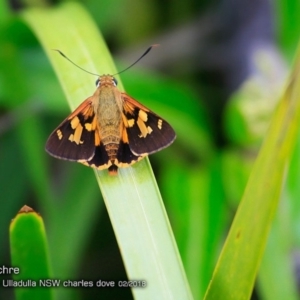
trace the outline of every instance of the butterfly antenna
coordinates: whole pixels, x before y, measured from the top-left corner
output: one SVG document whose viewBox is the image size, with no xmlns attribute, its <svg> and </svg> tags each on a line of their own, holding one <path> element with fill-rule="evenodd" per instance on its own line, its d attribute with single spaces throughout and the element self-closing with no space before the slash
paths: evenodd
<svg viewBox="0 0 300 300">
<path fill-rule="evenodd" d="M 67 57 L 64 53 L 57 49 L 51 49 L 55 51 L 56 51 L 62 56 L 74 65 L 80 69 L 86 72 L 87 73 L 92 74 L 90 75 L 95 75 L 99 77 L 101 75 L 94 73 L 90 72 L 84 69 L 75 63 Z M 149 49 L 148 53 L 150 51 Z"/>
<path fill-rule="evenodd" d="M 155 45 L 151 45 L 136 61 L 123 70 L 113 75 L 114 76 L 119 74 L 122 73 L 130 68 L 140 61 L 143 57 L 147 55 L 153 47 L 160 46 L 157 44 L 153 44 Z"/>
</svg>

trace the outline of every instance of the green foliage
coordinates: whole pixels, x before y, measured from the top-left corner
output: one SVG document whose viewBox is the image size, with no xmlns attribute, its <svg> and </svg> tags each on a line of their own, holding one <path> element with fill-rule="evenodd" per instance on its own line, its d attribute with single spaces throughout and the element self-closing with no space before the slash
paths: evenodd
<svg viewBox="0 0 300 300">
<path fill-rule="evenodd" d="M 44 225 L 40 216 L 38 215 L 28 207 L 24 206 L 17 216 L 12 222 L 10 226 L 10 244 L 12 265 L 18 266 L 18 272 L 15 272 L 13 276 L 15 282 L 19 283 L 24 282 L 24 287 L 15 288 L 16 298 L 21 300 L 32 299 L 52 299 L 52 290 L 49 288 L 43 288 L 41 285 L 40 280 L 44 280 L 50 277 L 48 250 Z"/>
<path fill-rule="evenodd" d="M 150 157 L 171 225 L 170 227 L 147 160 L 121 171 L 118 179 L 108 178 L 105 172 L 97 172 L 101 193 L 90 169 L 78 164 L 56 160 L 45 154 L 44 147 L 48 134 L 70 113 L 64 92 L 72 109 L 93 93 L 95 79 L 64 60 L 50 49 L 59 48 L 84 69 L 101 74 L 117 72 L 110 55 L 102 41 L 106 40 L 111 47 L 119 51 L 147 43 L 162 43 L 142 61 L 169 51 L 168 40 L 161 36 L 169 28 L 175 28 L 194 18 L 203 3 L 173 1 L 173 6 L 152 2 L 147 4 L 137 1 L 118 2 L 90 0 L 81 5 L 68 3 L 52 8 L 22 11 L 19 17 L 9 9 L 4 1 L 0 4 L 0 185 L 2 204 L 0 222 L 1 264 L 9 265 L 8 250 L 8 227 L 10 221 L 23 204 L 28 204 L 44 217 L 49 244 L 50 262 L 54 277 L 65 279 L 125 279 L 126 275 L 122 264 L 113 268 L 120 255 L 102 202 L 103 197 L 110 216 L 128 277 L 138 274 L 144 279 L 145 268 L 156 269 L 157 273 L 148 285 L 156 288 L 156 279 L 162 283 L 161 290 L 171 289 L 165 272 L 177 269 L 181 284 L 177 284 L 176 291 L 188 291 L 180 263 L 181 258 L 194 299 L 202 299 L 206 292 L 206 299 L 232 299 L 230 295 L 241 295 L 234 299 L 250 299 L 255 279 L 255 291 L 258 299 L 297 299 L 295 263 L 300 248 L 299 229 L 299 146 L 294 118 L 297 113 L 297 85 L 298 75 L 294 73 L 289 88 L 290 95 L 284 94 L 279 105 L 278 101 L 284 90 L 284 81 L 298 41 L 299 5 L 297 1 L 277 1 L 273 11 L 278 42 L 273 48 L 284 50 L 285 55 L 273 56 L 274 52 L 257 53 L 254 73 L 237 88 L 225 106 L 223 128 L 228 142 L 221 148 L 216 142 L 208 112 L 202 102 L 205 97 L 197 87 L 203 85 L 195 75 L 179 76 L 180 69 L 193 69 L 188 61 L 182 61 L 166 74 L 137 66 L 121 75 L 122 83 L 129 94 L 166 119 L 174 126 L 178 138 L 172 146 Z M 61 299 L 133 298 L 129 291 L 81 289 L 58 289 L 57 294 Z M 61 7 L 70 7 L 69 17 L 82 12 L 67 23 L 62 22 Z M 143 290 L 133 289 L 134 298 L 143 297 Z M 23 20 L 35 25 L 36 37 Z M 173 244 L 171 226 L 174 233 L 180 256 Z M 148 223 L 149 227 L 135 225 L 136 218 L 144 225 Z M 103 39 L 94 25 L 94 20 L 103 34 Z M 243 230 L 237 242 L 237 227 Z M 166 261 L 161 270 L 157 261 Z M 147 252 L 164 248 L 168 251 Z M 258 151 L 263 140 L 265 145 Z M 150 235 L 154 240 L 148 244 Z"/>
<path fill-rule="evenodd" d="M 296 64 L 285 92 L 279 103 L 273 115 L 271 123 L 247 184 L 245 191 L 216 267 L 206 295 L 204 299 L 220 299 L 221 294 L 223 299 L 249 299 L 252 293 L 252 289 L 265 247 L 270 228 L 273 222 L 274 217 L 282 191 L 282 185 L 288 164 L 292 155 L 297 138 L 300 118 L 300 58 L 298 57 Z M 293 293 L 296 290 L 293 290 L 289 299 L 296 298 Z"/>
</svg>

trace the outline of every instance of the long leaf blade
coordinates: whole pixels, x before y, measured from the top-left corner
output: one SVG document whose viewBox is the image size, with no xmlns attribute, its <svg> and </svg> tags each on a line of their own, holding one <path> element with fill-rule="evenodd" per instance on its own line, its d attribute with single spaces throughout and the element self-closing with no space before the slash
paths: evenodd
<svg viewBox="0 0 300 300">
<path fill-rule="evenodd" d="M 250 177 L 241 203 L 240 204 L 221 254 L 205 297 L 206 300 L 217 299 L 249 299 L 251 295 L 256 275 L 262 258 L 269 232 L 279 200 L 282 187 L 284 183 L 285 175 L 296 140 L 298 129 L 300 125 L 300 58 L 299 56 L 289 83 L 274 114 L 264 143 L 255 164 Z"/>
<path fill-rule="evenodd" d="M 109 177 L 106 172 L 96 172 L 96 176 L 107 206 L 124 261 L 129 279 L 144 279 L 147 283 L 147 288 L 141 289 L 133 288 L 133 293 L 136 299 L 169 299 L 174 298 L 191 299 L 190 291 L 165 210 L 155 181 L 150 168 L 148 160 L 144 160 L 130 168 L 122 169 L 117 177 Z M 64 89 L 72 109 L 93 92 L 90 76 L 81 71 L 76 69 L 68 62 L 63 60 L 50 50 L 52 48 L 61 50 L 79 65 L 92 72 L 97 72 L 114 74 L 116 72 L 106 46 L 95 25 L 82 7 L 74 3 L 66 3 L 53 10 L 31 9 L 24 12 L 23 17 L 34 31 L 47 53 Z"/>
</svg>

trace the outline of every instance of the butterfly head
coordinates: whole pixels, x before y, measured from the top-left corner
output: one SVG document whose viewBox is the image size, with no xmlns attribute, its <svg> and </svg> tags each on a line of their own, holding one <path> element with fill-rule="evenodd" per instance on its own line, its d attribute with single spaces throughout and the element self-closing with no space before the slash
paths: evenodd
<svg viewBox="0 0 300 300">
<path fill-rule="evenodd" d="M 113 76 L 109 75 L 103 75 L 99 77 L 96 81 L 96 84 L 95 82 L 97 89 L 98 87 L 102 87 L 107 86 L 105 87 L 115 86 L 113 87 L 117 86 L 117 81 Z"/>
</svg>

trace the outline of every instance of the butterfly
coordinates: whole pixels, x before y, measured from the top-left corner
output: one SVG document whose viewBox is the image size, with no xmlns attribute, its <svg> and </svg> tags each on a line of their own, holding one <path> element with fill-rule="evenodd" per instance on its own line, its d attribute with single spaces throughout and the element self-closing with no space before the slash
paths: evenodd
<svg viewBox="0 0 300 300">
<path fill-rule="evenodd" d="M 176 135 L 172 127 L 163 119 L 131 97 L 117 88 L 117 80 L 111 75 L 103 75 L 98 77 L 96 84 L 96 90 L 92 96 L 88 98 L 76 109 L 52 132 L 47 141 L 46 146 L 46 151 L 51 155 L 57 158 L 72 161 L 76 161 L 90 167 L 95 168 L 100 170 L 107 169 L 110 175 L 116 175 L 119 167 L 128 167 L 148 155 L 156 152 L 170 145 L 175 140 Z"/>
</svg>

